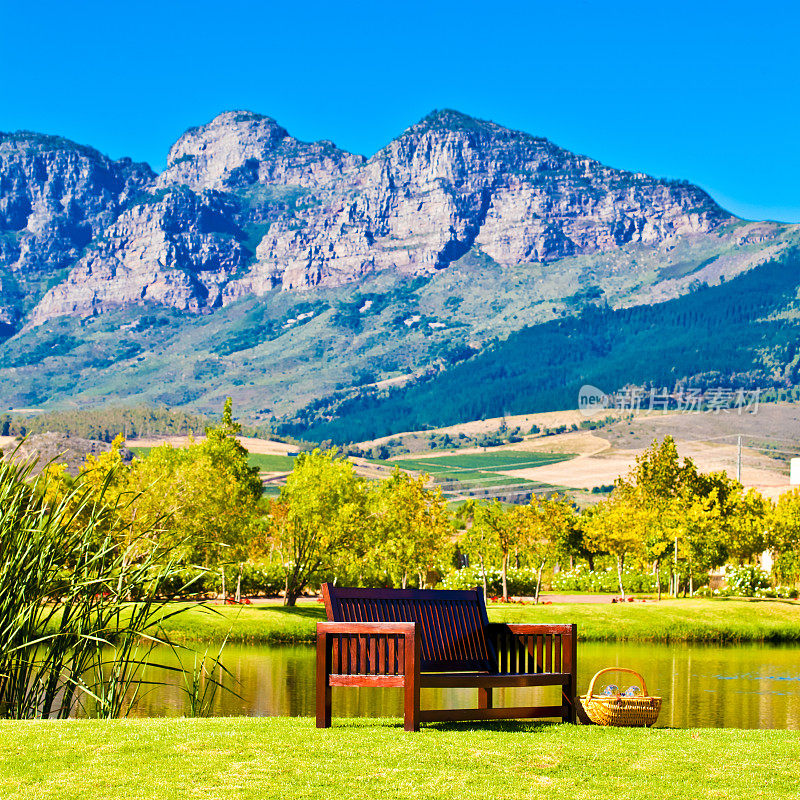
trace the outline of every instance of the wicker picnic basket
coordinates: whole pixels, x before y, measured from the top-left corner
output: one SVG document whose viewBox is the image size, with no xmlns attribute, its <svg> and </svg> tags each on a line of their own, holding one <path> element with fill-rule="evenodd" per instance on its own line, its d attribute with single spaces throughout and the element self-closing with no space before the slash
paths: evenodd
<svg viewBox="0 0 800 800">
<path fill-rule="evenodd" d="M 581 704 L 590 720 L 596 724 L 608 726 L 632 726 L 645 727 L 654 724 L 659 714 L 662 702 L 661 697 L 649 696 L 644 678 L 634 670 L 621 667 L 610 667 L 598 671 L 591 680 L 586 695 L 580 697 Z M 612 671 L 619 671 L 631 673 L 637 677 L 642 687 L 642 696 L 630 697 L 615 695 L 610 696 L 593 694 L 595 683 L 600 674 Z"/>
</svg>

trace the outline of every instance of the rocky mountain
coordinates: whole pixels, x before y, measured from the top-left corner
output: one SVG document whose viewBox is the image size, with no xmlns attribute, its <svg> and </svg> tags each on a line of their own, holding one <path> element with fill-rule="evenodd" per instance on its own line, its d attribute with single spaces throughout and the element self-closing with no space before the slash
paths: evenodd
<svg viewBox="0 0 800 800">
<path fill-rule="evenodd" d="M 67 140 L 23 131 L 13 134 L 0 134 L 0 321 L 10 330 L 16 329 L 48 285 L 64 277 L 63 271 L 76 263 L 86 248 L 90 247 L 119 216 L 134 197 L 153 184 L 156 176 L 146 164 L 134 164 L 129 158 L 113 161 L 91 148 L 77 145 Z"/>
<path fill-rule="evenodd" d="M 171 148 L 162 174 L 127 159 L 113 161 L 92 149 L 55 137 L 25 132 L 0 135 L 0 407 L 78 407 L 102 404 L 159 404 L 216 414 L 224 396 L 232 395 L 239 414 L 255 425 L 316 414 L 319 402 L 332 409 L 350 395 L 429 380 L 527 327 L 578 318 L 590 307 L 612 309 L 661 303 L 746 274 L 800 242 L 799 226 L 736 220 L 696 186 L 611 168 L 540 138 L 451 111 L 433 112 L 369 158 L 347 153 L 328 141 L 300 142 L 271 118 L 235 110 L 186 132 Z"/>
<path fill-rule="evenodd" d="M 629 243 L 656 245 L 680 236 L 713 232 L 732 219 L 706 193 L 694 186 L 616 170 L 568 152 L 545 140 L 447 110 L 429 115 L 369 159 L 344 152 L 330 142 L 300 143 L 272 119 L 247 112 L 228 112 L 184 134 L 170 149 L 166 171 L 159 175 L 128 160 L 112 162 L 95 151 L 58 138 L 23 133 L 0 136 L 0 274 L 2 278 L 2 321 L 13 329 L 63 315 L 89 315 L 132 304 L 153 303 L 198 313 L 272 290 L 345 285 L 382 270 L 417 276 L 443 269 L 475 247 L 500 265 L 547 263 L 564 257 L 607 252 Z"/>
</svg>

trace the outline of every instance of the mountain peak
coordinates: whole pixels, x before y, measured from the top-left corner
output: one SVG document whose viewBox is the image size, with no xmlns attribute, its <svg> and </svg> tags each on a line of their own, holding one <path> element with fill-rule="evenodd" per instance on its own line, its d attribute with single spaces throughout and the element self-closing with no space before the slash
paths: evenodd
<svg viewBox="0 0 800 800">
<path fill-rule="evenodd" d="M 475 130 L 486 131 L 503 128 L 490 121 L 482 120 L 453 109 L 446 108 L 444 109 L 435 109 L 408 130 L 446 129 L 451 130 Z"/>
<path fill-rule="evenodd" d="M 194 133 L 220 127 L 237 126 L 260 125 L 267 128 L 274 127 L 279 129 L 286 134 L 286 131 L 272 118 L 259 113 L 244 109 L 225 111 L 218 114 L 207 123 L 203 125 L 189 128 L 185 134 Z"/>
</svg>

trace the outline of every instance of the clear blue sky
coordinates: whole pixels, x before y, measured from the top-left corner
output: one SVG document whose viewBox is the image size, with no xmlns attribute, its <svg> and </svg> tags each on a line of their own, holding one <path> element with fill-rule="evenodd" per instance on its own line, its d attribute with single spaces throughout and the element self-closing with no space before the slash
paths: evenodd
<svg viewBox="0 0 800 800">
<path fill-rule="evenodd" d="M 472 0 L 392 3 L 284 2 L 138 0 L 134 3 L 0 1 L 0 130 L 29 129 L 63 135 L 118 157 L 126 154 L 162 169 L 169 145 L 189 126 L 201 124 L 225 109 L 246 108 L 272 116 L 299 139 L 329 138 L 345 149 L 370 155 L 433 108 L 448 107 L 546 137 L 560 145 L 618 167 L 695 181 L 731 211 L 746 217 L 800 221 L 800 9 L 791 2 L 613 2 Z"/>
</svg>

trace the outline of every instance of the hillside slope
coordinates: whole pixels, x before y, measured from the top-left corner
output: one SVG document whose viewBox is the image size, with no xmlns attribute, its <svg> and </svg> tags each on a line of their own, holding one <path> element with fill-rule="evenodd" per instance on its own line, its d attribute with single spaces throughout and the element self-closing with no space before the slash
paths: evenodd
<svg viewBox="0 0 800 800">
<path fill-rule="evenodd" d="M 344 442 L 371 439 L 398 431 L 420 430 L 472 419 L 576 407 L 580 386 L 590 383 L 609 393 L 630 385 L 642 387 L 711 386 L 761 388 L 795 386 L 800 378 L 800 251 L 794 250 L 717 287 L 703 287 L 692 293 L 664 303 L 620 309 L 589 306 L 579 316 L 526 327 L 462 363 L 399 388 L 376 389 L 313 404 L 282 424 L 281 431 L 314 439 Z"/>
</svg>

